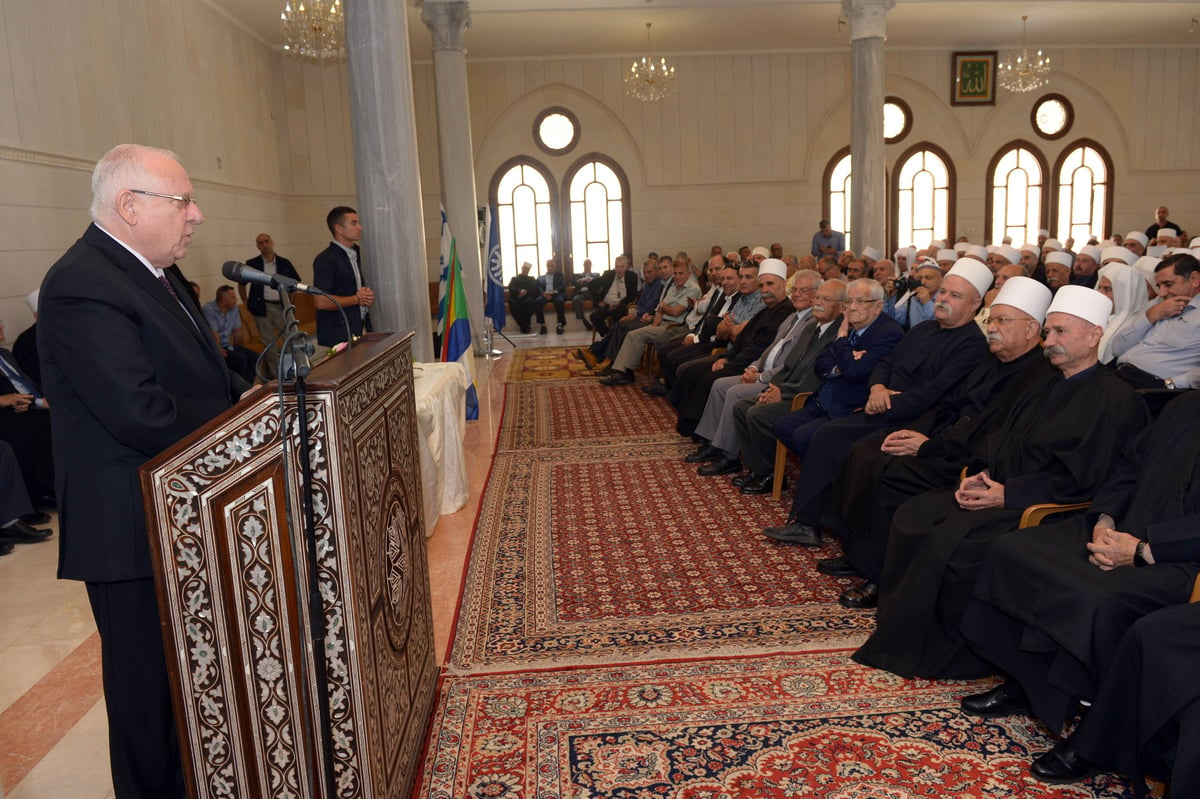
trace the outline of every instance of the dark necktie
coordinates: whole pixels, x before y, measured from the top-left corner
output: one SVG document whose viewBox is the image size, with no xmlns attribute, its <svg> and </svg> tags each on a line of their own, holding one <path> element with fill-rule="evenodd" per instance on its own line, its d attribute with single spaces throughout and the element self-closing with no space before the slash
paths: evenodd
<svg viewBox="0 0 1200 799">
<path fill-rule="evenodd" d="M 851 331 L 848 337 L 848 342 L 851 349 L 853 349 L 857 342 L 859 338 L 859 332 L 856 330 L 851 330 Z"/>
<path fill-rule="evenodd" d="M 165 274 L 159 274 L 158 279 L 163 286 L 177 302 L 179 301 L 179 297 L 170 283 Z"/>
</svg>

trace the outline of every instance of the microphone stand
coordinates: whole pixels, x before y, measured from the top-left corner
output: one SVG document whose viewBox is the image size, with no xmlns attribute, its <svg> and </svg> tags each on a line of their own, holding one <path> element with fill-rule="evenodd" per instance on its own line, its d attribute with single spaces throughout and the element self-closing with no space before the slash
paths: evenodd
<svg viewBox="0 0 1200 799">
<path fill-rule="evenodd" d="M 313 670 L 312 679 L 316 686 L 316 694 L 320 740 L 315 743 L 323 763 L 325 795 L 331 799 L 337 795 L 334 771 L 332 722 L 325 650 L 326 629 L 324 608 L 320 590 L 309 430 L 307 423 L 307 401 L 305 380 L 311 370 L 310 357 L 314 347 L 304 332 L 299 329 L 288 286 L 278 285 L 285 321 L 285 326 L 279 358 L 279 394 L 284 466 L 285 496 L 290 496 L 287 462 L 287 431 L 283 405 L 283 385 L 285 381 L 293 382 L 298 426 L 303 518 L 303 536 L 307 558 L 298 557 L 296 536 L 292 534 L 293 559 L 297 573 L 296 589 L 298 607 L 307 607 L 308 624 L 313 648 Z M 306 567 L 308 574 L 308 595 L 303 597 L 300 569 Z M 294 532 L 290 501 L 284 501 L 289 525 Z M 306 680 L 300 680 L 301 696 L 308 700 Z M 307 737 L 311 735 L 308 724 L 299 725 Z M 308 741 L 310 751 L 314 751 L 314 741 Z M 314 799 L 318 795 L 310 784 Z"/>
</svg>

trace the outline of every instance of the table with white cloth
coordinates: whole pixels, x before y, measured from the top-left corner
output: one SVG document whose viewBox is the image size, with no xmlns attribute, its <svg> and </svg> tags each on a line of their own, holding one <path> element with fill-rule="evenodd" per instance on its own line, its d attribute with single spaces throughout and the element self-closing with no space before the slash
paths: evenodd
<svg viewBox="0 0 1200 799">
<path fill-rule="evenodd" d="M 440 515 L 453 513 L 465 505 L 469 495 L 463 444 L 465 420 L 466 372 L 461 363 L 414 363 L 413 370 L 426 534 L 431 536 Z"/>
</svg>

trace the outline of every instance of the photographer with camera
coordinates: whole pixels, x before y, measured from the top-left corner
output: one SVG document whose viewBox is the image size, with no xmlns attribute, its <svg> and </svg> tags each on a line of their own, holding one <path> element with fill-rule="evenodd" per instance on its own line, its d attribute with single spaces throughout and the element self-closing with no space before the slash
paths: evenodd
<svg viewBox="0 0 1200 799">
<path fill-rule="evenodd" d="M 916 270 L 907 276 L 895 279 L 892 284 L 895 292 L 902 295 L 890 312 L 892 317 L 906 329 L 910 329 L 923 322 L 934 318 L 934 297 L 941 285 L 944 276 L 937 263 L 926 258 L 919 261 Z"/>
</svg>

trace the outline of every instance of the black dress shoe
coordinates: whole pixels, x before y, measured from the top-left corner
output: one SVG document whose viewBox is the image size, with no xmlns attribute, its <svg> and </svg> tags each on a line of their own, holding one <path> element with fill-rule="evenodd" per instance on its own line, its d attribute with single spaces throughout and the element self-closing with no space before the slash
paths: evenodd
<svg viewBox="0 0 1200 799">
<path fill-rule="evenodd" d="M 668 390 L 664 384 L 656 381 L 648 384 L 642 387 L 643 392 L 649 395 L 662 397 L 668 395 Z"/>
<path fill-rule="evenodd" d="M 1043 782 L 1058 784 L 1077 782 L 1092 770 L 1074 749 L 1070 737 L 1058 741 L 1053 748 L 1034 759 L 1031 765 L 1031 774 Z"/>
<path fill-rule="evenodd" d="M 859 574 L 858 570 L 854 567 L 846 557 L 842 557 L 823 559 L 818 560 L 816 566 L 817 571 L 823 574 L 840 577 L 845 576 L 854 576 Z"/>
<path fill-rule="evenodd" d="M 709 444 L 704 444 L 694 452 L 684 458 L 684 462 L 696 464 L 699 463 L 705 463 L 719 459 L 723 456 L 723 451 Z"/>
<path fill-rule="evenodd" d="M 785 543 L 816 547 L 821 546 L 822 542 L 821 534 L 814 528 L 808 525 L 800 523 L 794 523 L 783 527 L 771 527 L 763 529 L 763 534 L 775 540 Z"/>
<path fill-rule="evenodd" d="M 728 474 L 741 471 L 742 467 L 739 459 L 735 458 L 731 459 L 722 455 L 720 459 L 706 465 L 700 467 L 696 472 L 702 476 L 712 476 Z"/>
<path fill-rule="evenodd" d="M 53 530 L 35 528 L 20 519 L 6 527 L 0 528 L 0 541 L 7 541 L 13 543 L 33 543 L 46 540 L 53 534 Z"/>
<path fill-rule="evenodd" d="M 879 586 L 871 581 L 866 581 L 859 585 L 846 590 L 839 596 L 838 601 L 841 606 L 851 609 L 868 609 L 877 607 L 878 601 Z"/>
<path fill-rule="evenodd" d="M 543 324 L 541 324 L 539 330 L 539 335 L 543 335 L 547 334 L 547 327 Z"/>
<path fill-rule="evenodd" d="M 588 320 L 584 318 L 583 323 L 587 331 L 591 331 L 594 329 L 594 325 Z"/>
<path fill-rule="evenodd" d="M 6 541 L 0 541 L 0 556 L 9 554 L 13 551 L 15 547 L 13 543 Z"/>
<path fill-rule="evenodd" d="M 522 334 L 527 334 L 531 333 L 531 329 L 529 326 L 525 326 L 520 328 Z"/>
<path fill-rule="evenodd" d="M 598 382 L 602 385 L 609 386 L 618 386 L 632 384 L 635 379 L 627 373 L 622 371 L 613 371 L 612 375 Z"/>
<path fill-rule="evenodd" d="M 35 512 L 21 517 L 21 520 L 27 524 L 32 525 L 40 525 L 49 523 L 51 519 L 50 515 L 48 513 L 40 512 Z"/>
<path fill-rule="evenodd" d="M 758 475 L 752 470 L 731 479 L 731 484 L 735 487 L 740 488 L 750 482 L 758 478 Z"/>
<path fill-rule="evenodd" d="M 55 494 L 51 493 L 43 493 L 33 497 L 33 504 L 36 509 L 40 511 L 53 510 L 57 510 L 57 500 Z"/>
<path fill-rule="evenodd" d="M 774 475 L 772 474 L 758 476 L 751 480 L 740 486 L 740 492 L 745 495 L 763 495 L 771 493 L 774 481 Z"/>
<path fill-rule="evenodd" d="M 968 715 L 984 718 L 994 718 L 1029 712 L 1029 705 L 1024 693 L 1018 685 L 1010 681 L 1006 681 L 985 692 L 963 697 L 960 703 L 961 710 Z"/>
<path fill-rule="evenodd" d="M 558 334 L 562 334 L 564 329 L 564 325 L 560 323 L 556 327 L 556 333 Z"/>
</svg>

